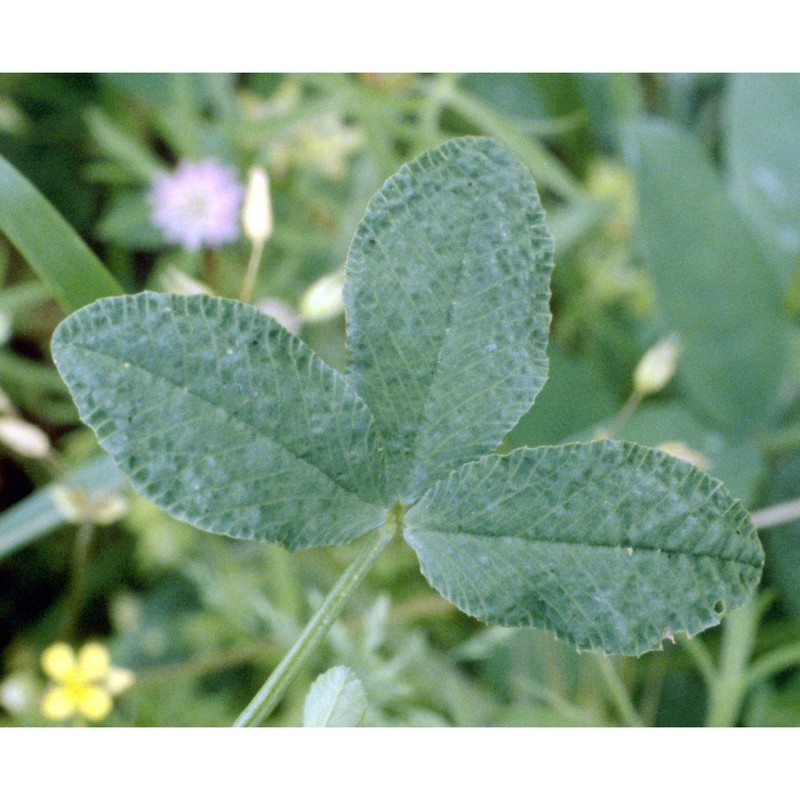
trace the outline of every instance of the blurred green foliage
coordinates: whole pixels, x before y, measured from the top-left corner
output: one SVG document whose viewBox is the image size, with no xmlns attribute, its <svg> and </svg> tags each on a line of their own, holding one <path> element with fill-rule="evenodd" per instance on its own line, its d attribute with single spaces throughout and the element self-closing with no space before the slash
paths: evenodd
<svg viewBox="0 0 800 800">
<path fill-rule="evenodd" d="M 265 166 L 270 176 L 275 228 L 264 252 L 253 302 L 277 301 L 296 315 L 314 281 L 339 270 L 367 200 L 403 162 L 457 134 L 490 134 L 522 158 L 537 181 L 556 243 L 549 383 L 502 447 L 586 440 L 613 423 L 631 394 L 633 370 L 646 349 L 665 334 L 677 332 L 683 345 L 676 378 L 619 423 L 618 436 L 653 446 L 679 444 L 753 509 L 800 496 L 800 259 L 800 196 L 797 191 L 800 77 L 793 75 L 72 75 L 0 75 L 0 154 L 65 217 L 125 290 L 163 289 L 176 270 L 222 296 L 238 297 L 250 250 L 245 238 L 217 250 L 192 253 L 167 245 L 151 223 L 147 195 L 153 176 L 184 159 L 216 158 L 244 175 L 254 165 Z M 65 312 L 10 240 L 0 238 L 0 415 L 36 425 L 53 444 L 46 456 L 33 456 L 0 442 L 0 720 L 1 725 L 48 725 L 38 706 L 47 681 L 38 660 L 52 641 L 103 641 L 115 662 L 136 672 L 135 685 L 118 698 L 106 725 L 228 725 L 248 702 L 353 555 L 348 546 L 290 555 L 278 547 L 201 535 L 126 491 L 110 504 L 103 499 L 120 486 L 78 418 L 49 358 L 49 337 Z M 427 586 L 409 549 L 390 547 L 270 722 L 301 725 L 305 696 L 315 677 L 336 664 L 349 667 L 367 692 L 366 725 L 796 725 L 800 723 L 800 526 L 790 523 L 764 534 L 767 562 L 762 598 L 728 617 L 720 629 L 635 660 L 577 654 L 545 633 L 486 627 L 462 615 Z M 344 367 L 344 318 L 335 315 L 300 327 L 306 343 L 337 368 Z"/>
</svg>

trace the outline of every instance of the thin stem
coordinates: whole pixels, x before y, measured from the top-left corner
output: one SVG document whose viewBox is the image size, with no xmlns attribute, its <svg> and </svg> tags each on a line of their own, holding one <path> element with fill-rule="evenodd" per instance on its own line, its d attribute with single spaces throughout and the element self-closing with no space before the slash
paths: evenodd
<svg viewBox="0 0 800 800">
<path fill-rule="evenodd" d="M 626 687 L 615 668 L 610 658 L 606 656 L 598 654 L 594 660 L 609 691 L 610 698 L 623 724 L 630 727 L 642 727 L 642 722 L 631 700 Z"/>
<path fill-rule="evenodd" d="M 89 522 L 84 522 L 79 525 L 74 544 L 72 568 L 70 582 L 66 604 L 66 611 L 62 628 L 62 639 L 67 640 L 72 639 L 79 619 L 84 595 L 89 558 L 89 553 L 95 527 Z"/>
<path fill-rule="evenodd" d="M 696 638 L 680 638 L 679 641 L 691 658 L 700 673 L 707 684 L 711 685 L 715 678 L 716 674 L 716 668 L 709 652 L 707 648 L 702 641 Z"/>
<path fill-rule="evenodd" d="M 750 689 L 762 681 L 783 670 L 800 665 L 800 643 L 794 643 L 776 649 L 753 662 L 746 676 L 746 684 Z"/>
<path fill-rule="evenodd" d="M 763 529 L 777 526 L 800 519 L 800 499 L 796 499 L 757 510 L 751 513 L 751 517 L 753 524 L 756 528 Z"/>
<path fill-rule="evenodd" d="M 444 93 L 443 101 L 448 106 L 484 132 L 499 139 L 516 151 L 527 164 L 536 179 L 564 197 L 574 199 L 581 196 L 582 190 L 578 182 L 566 168 L 536 139 L 519 130 L 516 124 L 471 93 L 463 90 L 454 82 L 440 87 Z"/>
<path fill-rule="evenodd" d="M 595 434 L 595 439 L 613 438 L 620 432 L 630 417 L 638 408 L 644 397 L 641 393 L 634 390 L 618 412 L 606 426 L 599 428 Z"/>
<path fill-rule="evenodd" d="M 264 240 L 254 240 L 245 276 L 240 294 L 241 301 L 246 302 L 250 302 L 254 288 L 265 244 Z"/>
<path fill-rule="evenodd" d="M 353 563 L 339 579 L 303 631 L 300 637 L 236 721 L 234 727 L 254 727 L 259 725 L 274 709 L 311 654 L 322 641 L 333 623 L 340 615 L 355 590 L 361 583 L 372 566 L 394 536 L 397 526 L 396 520 L 390 519 L 366 541 Z"/>
<path fill-rule="evenodd" d="M 550 689 L 532 678 L 514 680 L 513 685 L 529 697 L 545 704 L 564 715 L 569 717 L 585 725 L 599 727 L 603 724 L 596 716 L 574 704 L 557 692 Z"/>
<path fill-rule="evenodd" d="M 184 661 L 151 668 L 137 674 L 135 689 L 151 688 L 185 680 L 191 680 L 259 659 L 278 658 L 284 650 L 274 639 L 265 639 L 254 642 L 250 642 L 222 651 L 217 651 Z"/>
</svg>

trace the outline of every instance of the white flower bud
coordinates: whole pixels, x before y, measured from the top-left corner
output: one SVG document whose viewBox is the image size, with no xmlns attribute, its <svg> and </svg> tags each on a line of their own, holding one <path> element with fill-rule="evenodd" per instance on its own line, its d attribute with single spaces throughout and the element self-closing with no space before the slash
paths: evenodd
<svg viewBox="0 0 800 800">
<path fill-rule="evenodd" d="M 260 167 L 255 167 L 250 170 L 242 216 L 243 228 L 246 235 L 253 243 L 264 243 L 271 235 L 273 228 L 273 219 L 268 176 L 265 170 Z"/>
<path fill-rule="evenodd" d="M 648 350 L 637 365 L 634 375 L 634 387 L 636 392 L 643 396 L 658 393 L 668 384 L 675 372 L 680 349 L 676 335 L 670 335 L 663 338 Z"/>
<path fill-rule="evenodd" d="M 44 459 L 50 454 L 51 446 L 48 436 L 39 428 L 19 418 L 8 416 L 0 418 L 0 440 L 8 447 L 24 457 Z"/>
<path fill-rule="evenodd" d="M 344 275 L 344 270 L 340 270 L 324 276 L 318 280 L 306 291 L 300 302 L 300 314 L 304 322 L 319 322 L 334 318 L 344 311 L 343 297 Z"/>
</svg>

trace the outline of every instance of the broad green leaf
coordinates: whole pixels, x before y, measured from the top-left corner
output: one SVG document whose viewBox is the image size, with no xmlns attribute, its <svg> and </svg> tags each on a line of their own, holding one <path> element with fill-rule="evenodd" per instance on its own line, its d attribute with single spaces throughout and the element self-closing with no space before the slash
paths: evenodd
<svg viewBox="0 0 800 800">
<path fill-rule="evenodd" d="M 355 727 L 362 721 L 367 709 L 367 697 L 363 686 L 352 670 L 344 666 L 336 666 L 326 671 L 314 681 L 305 700 L 303 712 L 303 727 Z"/>
<path fill-rule="evenodd" d="M 243 303 L 205 296 L 182 296 L 149 293 L 104 299 L 72 315 L 57 328 L 52 342 L 56 365 L 72 393 L 82 417 L 133 484 L 146 497 L 175 516 L 207 531 L 278 542 L 291 549 L 346 542 L 381 524 L 387 518 L 382 499 L 384 470 L 379 444 L 369 412 L 340 375 L 328 367 L 301 342 L 272 319 Z"/>
<path fill-rule="evenodd" d="M 43 281 L 48 285 L 64 310 L 71 312 L 101 297 L 123 293 L 121 287 L 76 233 L 39 191 L 6 160 L 0 156 L 0 230 L 13 244 Z"/>
<path fill-rule="evenodd" d="M 547 378 L 546 347 L 550 317 L 548 305 L 553 246 L 535 187 L 524 165 L 489 139 L 467 138 L 449 141 L 402 168 L 371 202 L 355 236 L 347 263 L 345 290 L 351 383 L 372 411 L 386 448 L 392 490 L 409 503 L 450 470 L 493 450 L 531 404 Z"/>
<path fill-rule="evenodd" d="M 731 77 L 727 105 L 727 123 L 726 158 L 733 198 L 749 219 L 777 260 L 781 277 L 787 284 L 800 263 L 800 159 L 797 152 L 800 139 L 800 74 L 743 74 Z"/>
<path fill-rule="evenodd" d="M 681 630 L 693 635 L 718 622 L 722 613 L 742 602 L 758 584 L 764 554 L 745 508 L 730 497 L 723 485 L 685 462 L 655 450 L 628 443 L 602 441 L 585 444 L 517 450 L 506 456 L 491 455 L 457 470 L 430 490 L 405 516 L 405 538 L 420 557 L 423 572 L 433 587 L 467 613 L 489 623 L 546 627 L 581 649 L 601 650 L 606 653 L 637 655 L 655 648 Z"/>
<path fill-rule="evenodd" d="M 629 152 L 637 180 L 640 231 L 644 252 L 655 283 L 658 303 L 669 328 L 678 332 L 683 347 L 678 376 L 696 407 L 722 427 L 742 435 L 763 425 L 774 409 L 786 355 L 787 332 L 776 275 L 750 227 L 733 206 L 709 160 L 691 136 L 662 122 L 648 121 L 629 127 Z"/>
</svg>

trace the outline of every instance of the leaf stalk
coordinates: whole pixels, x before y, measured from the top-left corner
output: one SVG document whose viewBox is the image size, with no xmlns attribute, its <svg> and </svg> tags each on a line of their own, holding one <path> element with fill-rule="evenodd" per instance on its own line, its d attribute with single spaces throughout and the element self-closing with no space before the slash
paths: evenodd
<svg viewBox="0 0 800 800">
<path fill-rule="evenodd" d="M 279 664 L 259 691 L 234 723 L 234 727 L 255 727 L 260 725 L 276 707 L 288 687 L 297 676 L 310 656 L 321 643 L 332 625 L 340 615 L 355 590 L 362 582 L 377 559 L 392 539 L 401 524 L 393 513 L 387 521 L 369 537 L 350 566 L 342 575 L 304 629 L 300 637 Z"/>
</svg>

